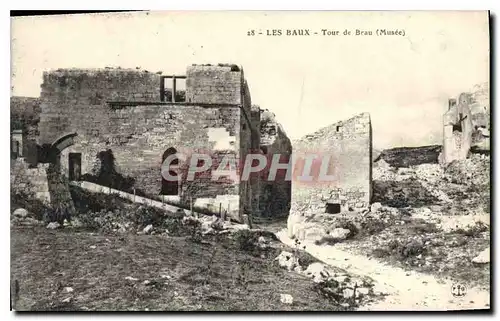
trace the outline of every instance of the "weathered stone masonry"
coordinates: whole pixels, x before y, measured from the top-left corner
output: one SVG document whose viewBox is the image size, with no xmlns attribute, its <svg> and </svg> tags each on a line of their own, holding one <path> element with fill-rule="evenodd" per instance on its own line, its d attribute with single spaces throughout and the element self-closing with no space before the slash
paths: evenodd
<svg viewBox="0 0 500 321">
<path fill-rule="evenodd" d="M 482 86 L 475 86 L 473 93 L 463 93 L 459 95 L 458 99 L 449 99 L 448 111 L 443 115 L 443 151 L 440 161 L 445 164 L 449 163 L 453 161 L 467 158 L 470 152 L 489 152 L 490 120 L 489 91 L 489 87 L 485 84 Z"/>
<path fill-rule="evenodd" d="M 289 213 L 291 201 L 291 188 L 292 182 L 286 179 L 285 172 L 281 172 L 282 175 L 277 175 L 273 181 L 269 181 L 266 170 L 260 180 L 260 190 L 259 199 L 260 205 L 259 212 L 265 216 L 285 216 Z M 282 126 L 278 123 L 274 114 L 267 110 L 261 110 L 260 123 L 260 149 L 262 153 L 267 156 L 268 164 L 271 164 L 273 156 L 277 154 L 280 155 L 280 163 L 286 163 L 291 159 L 292 153 L 292 145 L 290 140 L 287 136 Z"/>
<path fill-rule="evenodd" d="M 39 145 L 50 144 L 64 136 L 76 133 L 73 145 L 63 149 L 60 155 L 60 165 L 65 175 L 70 176 L 69 158 L 79 154 L 81 174 L 95 174 L 101 166 L 97 154 L 108 150 L 113 153 L 115 170 L 123 176 L 134 178 L 134 188 L 139 189 L 150 195 L 158 195 L 162 190 L 161 166 L 165 152 L 174 150 L 179 155 L 209 152 L 216 163 L 225 155 L 232 155 L 238 165 L 252 149 L 257 147 L 259 130 L 255 116 L 251 111 L 251 100 L 248 87 L 241 69 L 236 66 L 202 66 L 194 65 L 187 68 L 185 102 L 169 102 L 161 97 L 163 78 L 161 74 L 144 71 L 123 69 L 85 70 L 65 69 L 44 73 L 40 102 L 42 110 L 39 128 L 40 132 Z M 203 207 L 216 212 L 220 206 L 234 219 L 240 220 L 243 213 L 255 213 L 258 208 L 258 201 L 259 183 L 235 181 L 226 176 L 215 182 L 209 170 L 194 181 L 187 181 L 181 176 L 177 201 L 186 206 L 193 202 L 194 206 Z M 184 165 L 180 156 L 179 168 Z"/>
<path fill-rule="evenodd" d="M 294 154 L 299 158 L 304 158 L 311 154 L 321 157 L 328 155 L 329 159 L 329 165 L 327 174 L 333 176 L 332 181 L 314 182 L 304 182 L 297 180 L 292 183 L 293 207 L 292 211 L 324 212 L 335 213 L 347 211 L 358 211 L 368 208 L 371 200 L 372 188 L 371 184 L 372 178 L 372 131 L 369 113 L 364 113 L 347 120 L 333 124 L 303 138 L 293 144 Z"/>
</svg>

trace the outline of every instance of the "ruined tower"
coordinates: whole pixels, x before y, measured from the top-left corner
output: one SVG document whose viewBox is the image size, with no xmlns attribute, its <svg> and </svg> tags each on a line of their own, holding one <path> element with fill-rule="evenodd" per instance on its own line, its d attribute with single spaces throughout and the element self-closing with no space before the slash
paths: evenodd
<svg viewBox="0 0 500 321">
<path fill-rule="evenodd" d="M 214 212 L 225 211 L 229 217 L 240 222 L 244 213 L 258 214 L 261 187 L 258 181 L 241 181 L 239 168 L 249 153 L 260 148 L 260 109 L 253 109 L 248 85 L 241 68 L 235 65 L 220 64 L 216 65 L 193 65 L 188 67 L 185 75 L 164 75 L 137 69 L 108 68 L 104 69 L 60 69 L 44 73 L 40 102 L 42 111 L 40 116 L 38 144 L 52 147 L 57 150 L 57 160 L 63 173 L 71 180 L 86 180 L 128 192 L 141 194 L 186 207 L 194 206 L 196 210 Z M 193 180 L 188 180 L 185 172 L 192 154 L 207 154 L 214 165 L 202 173 L 197 173 Z M 214 170 L 224 157 L 233 157 L 236 165 L 224 169 L 224 175 Z M 166 169 L 161 167 L 169 156 L 174 159 Z M 179 179 L 165 180 L 165 173 Z"/>
<path fill-rule="evenodd" d="M 97 180 L 102 176 L 102 168 L 108 168 L 116 178 L 113 183 L 123 185 L 112 187 L 127 191 L 136 191 L 152 197 L 164 195 L 168 201 L 186 205 L 190 204 L 211 211 L 226 210 L 231 218 L 238 220 L 245 211 L 251 211 L 252 191 L 247 182 L 234 181 L 230 176 L 215 180 L 211 180 L 211 169 L 193 181 L 188 181 L 178 172 L 188 156 L 194 153 L 208 153 L 215 163 L 223 156 L 232 155 L 238 161 L 246 156 L 251 146 L 251 134 L 254 129 L 250 120 L 251 101 L 249 91 L 241 68 L 235 65 L 194 65 L 188 67 L 185 75 L 164 76 L 159 73 L 130 69 L 61 69 L 44 73 L 41 96 L 40 145 L 58 143 L 60 150 L 60 164 L 63 172 L 72 180 L 78 177 Z M 170 172 L 179 177 L 179 182 L 166 182 L 161 175 L 161 166 L 166 157 L 171 154 L 179 155 Z M 75 167 L 81 173 L 74 173 Z M 102 162 L 110 162 L 104 167 Z"/>
</svg>

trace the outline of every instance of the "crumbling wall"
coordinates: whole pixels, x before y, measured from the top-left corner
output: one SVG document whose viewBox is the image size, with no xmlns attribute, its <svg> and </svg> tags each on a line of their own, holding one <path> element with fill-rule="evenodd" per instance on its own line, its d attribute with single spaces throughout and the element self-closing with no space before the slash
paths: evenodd
<svg viewBox="0 0 500 321">
<path fill-rule="evenodd" d="M 472 93 L 463 93 L 459 95 L 458 99 L 450 99 L 447 112 L 443 115 L 443 150 L 441 158 L 441 162 L 445 164 L 452 162 L 454 160 L 466 159 L 470 152 L 489 152 L 490 120 L 489 93 L 489 88 L 488 84 L 483 84 L 475 87 Z"/>
<path fill-rule="evenodd" d="M 62 207 L 68 209 L 72 214 L 75 210 L 71 196 L 67 179 L 61 174 L 56 164 L 39 164 L 36 166 L 32 166 L 25 162 L 24 158 L 18 158 L 11 161 L 11 188 L 13 192 L 32 197 L 54 207 Z"/>
<path fill-rule="evenodd" d="M 299 210 L 306 208 L 321 212 L 356 211 L 361 211 L 369 206 L 371 198 L 372 161 L 371 163 L 372 134 L 370 117 L 368 113 L 364 113 L 347 120 L 333 124 L 303 138 L 293 143 L 293 154 L 299 163 L 310 155 L 314 155 L 319 161 L 313 164 L 311 172 L 314 180 L 308 181 L 298 178 L 293 181 L 292 188 L 292 211 Z M 328 181 L 321 181 L 317 179 L 324 159 L 329 159 L 327 174 L 333 178 Z M 293 176 L 297 177 L 302 171 L 303 167 L 297 166 L 294 167 L 299 170 L 299 174 Z"/>
<path fill-rule="evenodd" d="M 267 110 L 261 110 L 260 125 L 260 151 L 267 157 L 267 171 L 263 171 L 261 177 L 259 199 L 259 214 L 263 216 L 288 216 L 291 202 L 291 180 L 286 179 L 285 171 L 279 170 L 274 180 L 269 180 L 269 171 L 274 155 L 279 155 L 280 163 L 286 163 L 290 161 L 292 152 L 292 144 L 281 125 L 277 121 L 275 115 Z"/>
<path fill-rule="evenodd" d="M 250 121 L 252 130 L 251 135 L 251 153 L 260 153 L 260 141 L 261 135 L 260 131 L 261 119 L 261 108 L 257 105 L 252 105 L 250 109 Z M 259 175 L 251 175 L 250 180 L 252 195 L 251 201 L 252 207 L 252 214 L 257 216 L 260 215 L 260 203 L 262 179 Z"/>
<path fill-rule="evenodd" d="M 242 103 L 241 104 L 239 124 L 240 147 L 239 154 L 237 158 L 237 164 L 239 164 L 238 172 L 241 178 L 242 168 L 249 153 L 252 153 L 252 149 L 256 143 L 254 140 L 258 132 L 257 129 L 252 121 L 252 105 L 250 92 L 248 84 L 244 78 L 242 70 L 238 68 L 238 71 L 234 71 L 236 66 L 234 66 L 227 72 L 228 67 L 224 67 L 225 74 L 229 73 L 233 76 L 236 72 L 240 73 L 241 85 L 240 90 Z M 258 191 L 255 185 L 255 180 L 240 180 L 240 212 L 244 214 L 252 214 L 254 209 L 253 200 L 257 195 Z M 228 87 L 232 89 L 233 84 Z"/>
<path fill-rule="evenodd" d="M 50 205 L 50 196 L 48 184 L 47 173 L 48 164 L 40 164 L 36 167 L 32 167 L 21 158 L 11 160 L 11 171 L 10 175 L 12 192 L 28 195 L 31 195 L 40 200 Z"/>
<path fill-rule="evenodd" d="M 237 105 L 243 103 L 242 90 L 244 83 L 243 75 L 241 69 L 235 65 L 220 65 L 216 66 L 206 65 L 192 65 L 187 68 L 186 79 L 186 102 L 192 103 L 219 104 L 232 104 Z"/>
</svg>

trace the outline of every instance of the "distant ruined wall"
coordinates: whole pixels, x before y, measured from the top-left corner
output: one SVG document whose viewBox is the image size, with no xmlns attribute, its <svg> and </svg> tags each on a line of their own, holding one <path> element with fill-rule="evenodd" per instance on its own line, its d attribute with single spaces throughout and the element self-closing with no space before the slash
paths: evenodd
<svg viewBox="0 0 500 321">
<path fill-rule="evenodd" d="M 39 133 L 38 126 L 41 111 L 40 102 L 38 98 L 26 97 L 17 97 L 15 96 L 10 98 L 10 108 L 11 126 L 11 130 L 22 130 L 25 134 L 25 139 L 28 141 L 35 141 L 38 137 Z"/>
<path fill-rule="evenodd" d="M 441 158 L 441 162 L 445 164 L 455 160 L 466 159 L 471 151 L 475 151 L 482 152 L 489 151 L 490 119 L 489 92 L 489 88 L 488 83 L 475 87 L 472 93 L 463 93 L 459 95 L 458 99 L 449 99 L 448 111 L 443 115 L 443 150 Z"/>
<path fill-rule="evenodd" d="M 333 176 L 333 180 L 326 182 L 311 181 L 307 182 L 295 180 L 292 185 L 292 193 L 293 211 L 307 209 L 320 212 L 333 210 L 326 204 L 333 204 L 332 207 L 338 210 L 337 206 L 342 211 L 359 211 L 368 207 L 371 200 L 372 188 L 371 184 L 372 178 L 372 164 L 371 160 L 372 146 L 372 133 L 370 117 L 366 112 L 347 120 L 333 124 L 303 138 L 293 144 L 293 151 L 294 157 L 302 158 L 309 154 L 317 155 L 319 159 L 324 159 L 323 156 L 328 155 L 330 160 L 327 174 Z M 320 166 L 317 162 L 317 166 L 313 166 L 313 176 L 318 177 Z"/>
</svg>

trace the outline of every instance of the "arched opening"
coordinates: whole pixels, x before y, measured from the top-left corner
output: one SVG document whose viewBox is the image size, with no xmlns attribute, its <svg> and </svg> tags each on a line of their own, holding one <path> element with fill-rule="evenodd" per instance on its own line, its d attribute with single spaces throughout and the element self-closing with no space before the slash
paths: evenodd
<svg viewBox="0 0 500 321">
<path fill-rule="evenodd" d="M 178 174 L 175 169 L 179 164 L 179 160 L 177 156 L 170 161 L 169 164 L 163 164 L 168 157 L 177 153 L 177 149 L 170 147 L 163 153 L 162 158 L 161 174 L 162 178 L 162 182 L 160 194 L 163 195 L 179 195 L 179 189 Z M 168 177 L 163 174 L 168 172 Z M 168 168 L 164 167 L 168 165 Z"/>
<path fill-rule="evenodd" d="M 162 165 L 166 158 L 171 155 L 175 155 L 177 152 L 176 148 L 170 147 L 163 153 L 162 158 Z M 177 165 L 179 164 L 179 160 L 176 156 L 170 163 L 170 165 Z"/>
<path fill-rule="evenodd" d="M 51 144 L 51 148 L 56 151 L 54 152 L 59 155 L 64 149 L 74 144 L 74 139 L 77 135 L 76 131 L 73 133 L 67 134 L 62 136 L 57 139 Z"/>
</svg>

